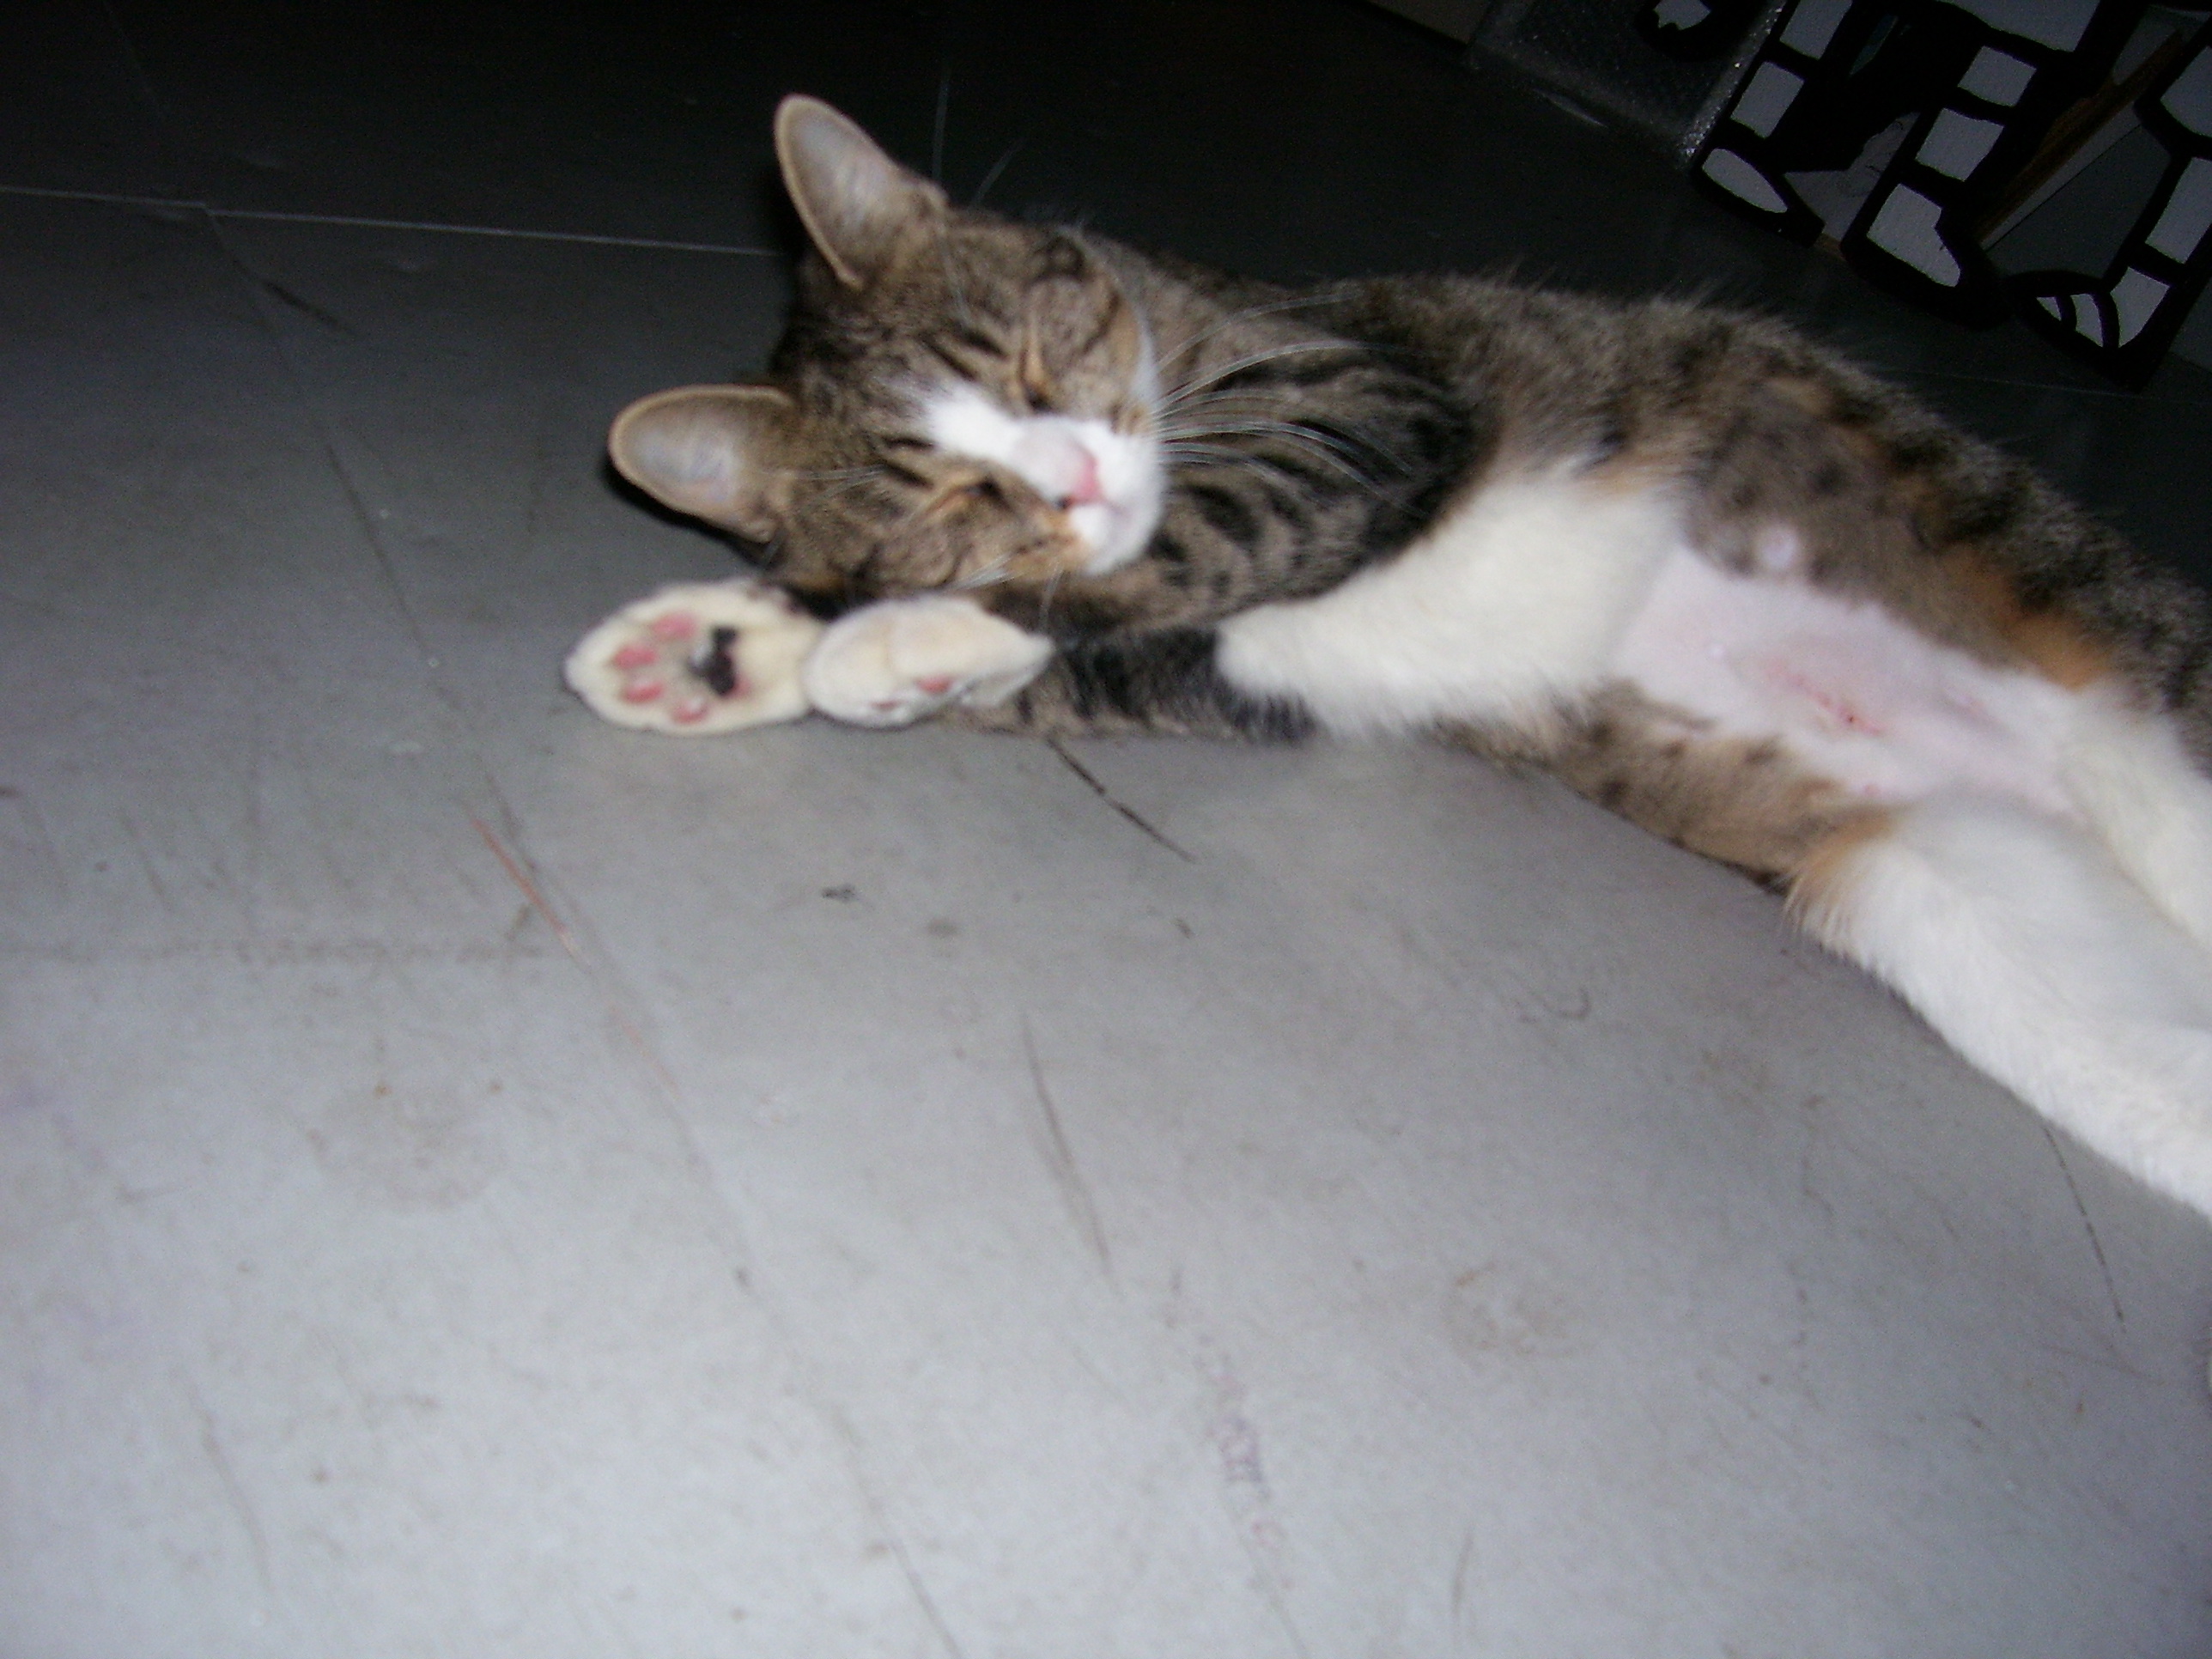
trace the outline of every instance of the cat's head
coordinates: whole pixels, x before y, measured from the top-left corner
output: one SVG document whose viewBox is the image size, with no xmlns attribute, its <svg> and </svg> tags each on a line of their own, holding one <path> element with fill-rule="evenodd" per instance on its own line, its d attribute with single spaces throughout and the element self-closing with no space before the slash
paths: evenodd
<svg viewBox="0 0 2212 1659">
<path fill-rule="evenodd" d="M 619 471 L 662 502 L 762 543 L 765 564 L 778 581 L 830 609 L 902 592 L 1097 576 L 1135 560 L 1159 520 L 1165 482 L 1153 416 L 1155 363 L 1144 320 L 1100 254 L 1077 235 L 954 207 L 939 187 L 894 162 L 855 125 L 819 100 L 793 96 L 777 112 L 775 137 L 784 179 L 812 243 L 793 318 L 764 384 L 681 387 L 640 400 L 615 422 L 609 447 Z"/>
</svg>

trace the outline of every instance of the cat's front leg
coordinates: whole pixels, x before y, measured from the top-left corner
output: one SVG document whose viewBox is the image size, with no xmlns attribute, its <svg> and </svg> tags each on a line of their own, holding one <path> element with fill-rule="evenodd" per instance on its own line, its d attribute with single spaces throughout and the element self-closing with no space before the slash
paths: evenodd
<svg viewBox="0 0 2212 1659">
<path fill-rule="evenodd" d="M 1052 642 L 991 614 L 971 600 L 948 594 L 924 594 L 878 601 L 842 617 L 825 630 L 799 670 L 804 695 L 813 708 L 842 722 L 876 727 L 900 727 L 947 708 L 989 708 L 1012 699 L 1043 670 L 1054 653 Z"/>
<path fill-rule="evenodd" d="M 618 611 L 582 638 L 563 665 L 566 682 L 596 714 L 621 726 L 671 735 L 710 735 L 799 718 L 811 707 L 800 681 L 801 665 L 823 633 L 823 626 L 779 591 L 753 580 L 672 584 Z"/>
</svg>

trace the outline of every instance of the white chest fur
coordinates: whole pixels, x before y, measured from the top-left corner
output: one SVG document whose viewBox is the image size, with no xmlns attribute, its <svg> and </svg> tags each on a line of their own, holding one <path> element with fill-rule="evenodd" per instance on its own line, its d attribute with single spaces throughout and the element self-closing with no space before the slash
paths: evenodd
<svg viewBox="0 0 2212 1659">
<path fill-rule="evenodd" d="M 1235 617 L 1221 627 L 1218 666 L 1231 684 L 1251 694 L 1295 696 L 1331 730 L 1378 734 L 1449 720 L 1515 720 L 1591 690 L 1608 675 L 1622 635 L 1643 604 L 1659 562 L 1684 544 L 1675 504 L 1660 491 L 1627 492 L 1553 473 L 1506 480 L 1484 489 L 1401 554 L 1316 599 L 1264 606 Z"/>
</svg>

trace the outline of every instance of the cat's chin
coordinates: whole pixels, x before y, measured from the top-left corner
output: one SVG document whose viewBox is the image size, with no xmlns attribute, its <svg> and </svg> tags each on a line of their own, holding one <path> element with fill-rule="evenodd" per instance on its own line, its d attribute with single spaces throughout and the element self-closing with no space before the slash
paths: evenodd
<svg viewBox="0 0 2212 1659">
<path fill-rule="evenodd" d="M 1144 551 L 1160 520 L 1163 491 L 1157 479 L 1144 479 L 1102 501 L 1083 504 L 1066 509 L 1066 516 L 1073 531 L 1088 552 L 1082 568 L 1086 575 L 1100 576 L 1128 565 Z"/>
<path fill-rule="evenodd" d="M 1126 566 L 1140 554 L 1152 528 L 1151 521 L 1139 522 L 1131 511 L 1101 503 L 1072 508 L 1066 514 L 1072 527 L 1087 551 L 1083 568 L 1085 575 L 1102 575 Z"/>
</svg>

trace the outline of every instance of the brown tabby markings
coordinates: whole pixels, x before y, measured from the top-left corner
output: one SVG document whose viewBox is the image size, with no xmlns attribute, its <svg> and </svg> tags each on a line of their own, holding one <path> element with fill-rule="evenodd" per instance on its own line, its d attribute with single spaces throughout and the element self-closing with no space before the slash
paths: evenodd
<svg viewBox="0 0 2212 1659">
<path fill-rule="evenodd" d="M 1578 792 L 1647 830 L 1690 849 L 1767 878 L 1795 877 L 1818 848 L 1836 832 L 1880 812 L 1793 763 L 1776 742 L 1705 736 L 1697 723 L 1618 686 L 1601 695 L 1565 739 L 1543 757 L 1546 767 Z"/>
<path fill-rule="evenodd" d="M 2021 599 L 2017 586 L 1979 550 L 1966 546 L 1950 556 L 1950 574 L 1968 603 L 1989 618 L 1994 629 L 2020 660 L 2065 690 L 2079 690 L 2114 672 L 2114 656 L 2081 622 L 2053 608 L 2031 611 Z"/>
</svg>

